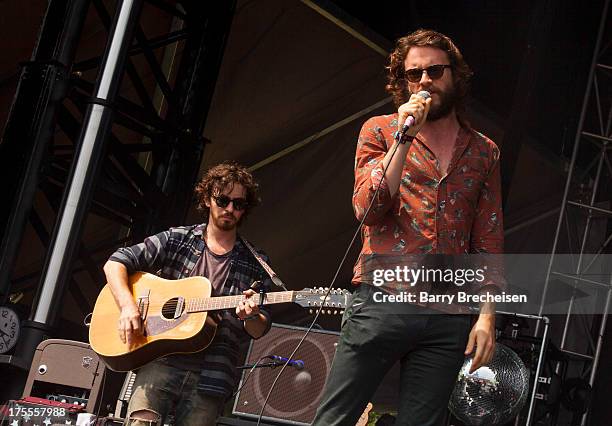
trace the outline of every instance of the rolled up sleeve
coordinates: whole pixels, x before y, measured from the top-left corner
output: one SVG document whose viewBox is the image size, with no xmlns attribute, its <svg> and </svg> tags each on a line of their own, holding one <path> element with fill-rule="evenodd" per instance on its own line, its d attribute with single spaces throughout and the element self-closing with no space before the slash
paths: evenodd
<svg viewBox="0 0 612 426">
<path fill-rule="evenodd" d="M 153 271 L 159 269 L 163 264 L 166 255 L 165 246 L 169 237 L 170 231 L 165 231 L 149 237 L 148 237 L 141 243 L 128 247 L 120 248 L 110 256 L 109 260 L 119 262 L 126 266 L 129 274 L 140 270 L 147 271 Z"/>
<path fill-rule="evenodd" d="M 379 222 L 392 205 L 392 198 L 389 192 L 387 181 L 383 179 L 383 160 L 387 152 L 387 145 L 381 129 L 374 120 L 370 118 L 362 127 L 358 140 L 355 161 L 355 181 L 352 202 L 355 215 L 358 220 L 362 220 L 369 206 L 373 202 L 372 207 L 365 220 L 365 225 L 372 225 Z M 376 191 L 380 184 L 380 190 Z"/>
</svg>

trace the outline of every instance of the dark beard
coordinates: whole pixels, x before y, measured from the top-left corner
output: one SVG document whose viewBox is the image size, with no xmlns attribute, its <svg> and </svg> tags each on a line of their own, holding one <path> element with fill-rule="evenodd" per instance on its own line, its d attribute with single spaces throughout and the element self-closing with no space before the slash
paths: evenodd
<svg viewBox="0 0 612 426">
<path fill-rule="evenodd" d="M 453 87 L 447 91 L 443 92 L 436 92 L 438 95 L 440 100 L 439 105 L 431 107 L 426 120 L 429 121 L 435 121 L 440 119 L 446 117 L 454 110 L 456 102 L 456 92 Z"/>
<path fill-rule="evenodd" d="M 230 231 L 236 228 L 237 228 L 238 223 L 236 221 L 230 222 L 226 222 L 220 218 L 212 217 L 212 219 L 216 227 L 224 231 Z"/>
</svg>

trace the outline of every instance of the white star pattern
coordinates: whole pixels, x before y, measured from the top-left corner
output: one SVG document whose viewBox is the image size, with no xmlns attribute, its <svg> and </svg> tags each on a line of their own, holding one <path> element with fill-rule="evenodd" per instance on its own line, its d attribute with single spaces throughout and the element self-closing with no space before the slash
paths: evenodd
<svg viewBox="0 0 612 426">
<path fill-rule="evenodd" d="M 18 420 L 14 419 L 14 421 L 13 419 L 10 425 L 13 426 L 18 426 L 19 422 L 18 424 Z"/>
<path fill-rule="evenodd" d="M 48 417 L 43 421 L 43 425 L 44 424 L 47 426 L 51 425 L 52 423 L 49 417 Z"/>
</svg>

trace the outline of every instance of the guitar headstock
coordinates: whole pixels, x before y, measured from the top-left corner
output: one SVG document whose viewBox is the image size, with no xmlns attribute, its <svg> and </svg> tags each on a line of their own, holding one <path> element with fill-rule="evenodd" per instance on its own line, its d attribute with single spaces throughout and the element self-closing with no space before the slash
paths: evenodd
<svg viewBox="0 0 612 426">
<path fill-rule="evenodd" d="M 332 289 L 330 293 L 325 298 L 328 288 L 318 287 L 320 288 L 307 288 L 295 292 L 294 302 L 305 308 L 310 308 L 312 314 L 317 309 L 323 305 L 322 314 L 342 314 L 350 299 L 351 294 L 348 290 L 340 289 Z"/>
</svg>

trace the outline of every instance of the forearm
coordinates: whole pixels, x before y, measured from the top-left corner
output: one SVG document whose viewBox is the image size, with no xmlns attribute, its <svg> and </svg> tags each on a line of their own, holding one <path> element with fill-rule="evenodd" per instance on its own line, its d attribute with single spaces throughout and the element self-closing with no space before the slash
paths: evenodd
<svg viewBox="0 0 612 426">
<path fill-rule="evenodd" d="M 120 262 L 109 260 L 104 266 L 104 270 L 108 284 L 114 297 L 116 303 L 120 310 L 119 320 L 117 326 L 120 339 L 129 346 L 143 333 L 141 315 L 129 287 L 128 268 Z"/>
<path fill-rule="evenodd" d="M 246 319 L 244 322 L 244 328 L 247 333 L 252 337 L 256 339 L 262 337 L 268 329 L 269 321 L 268 317 L 261 313 L 257 313 L 253 318 Z"/>
<path fill-rule="evenodd" d="M 480 304 L 479 313 L 477 321 L 479 322 L 483 322 L 487 324 L 492 328 L 495 326 L 495 318 L 496 320 L 495 308 L 496 306 L 494 302 L 484 302 Z"/>
<path fill-rule="evenodd" d="M 376 166 L 371 166 L 369 160 L 372 150 L 365 152 L 358 152 L 357 157 L 358 168 L 356 169 L 355 180 L 356 184 L 353 199 L 353 206 L 357 220 L 363 220 L 366 225 L 374 225 L 383 217 L 392 205 L 394 198 L 398 191 L 402 176 L 403 164 L 406 157 L 407 145 L 400 145 L 392 157 L 393 148 L 378 159 Z M 364 218 L 366 211 L 368 215 Z"/>
<path fill-rule="evenodd" d="M 476 348 L 470 369 L 470 374 L 483 365 L 489 364 L 493 356 L 495 347 L 495 321 L 494 304 L 483 303 L 481 306 L 481 312 L 468 337 L 468 343 L 465 352 L 465 356 L 473 352 L 474 348 Z"/>
<path fill-rule="evenodd" d="M 105 263 L 103 270 L 106 276 L 107 281 L 116 303 L 119 308 L 123 308 L 135 304 L 132 293 L 129 287 L 128 272 L 127 267 L 121 263 L 110 260 Z"/>
<path fill-rule="evenodd" d="M 403 168 L 409 146 L 409 144 L 400 144 L 394 154 L 395 144 L 386 154 L 383 160 L 383 170 L 386 169 L 385 178 L 387 180 L 389 196 L 393 197 L 397 192 L 401 181 Z"/>
</svg>

